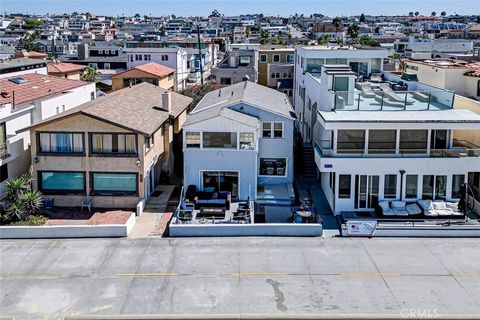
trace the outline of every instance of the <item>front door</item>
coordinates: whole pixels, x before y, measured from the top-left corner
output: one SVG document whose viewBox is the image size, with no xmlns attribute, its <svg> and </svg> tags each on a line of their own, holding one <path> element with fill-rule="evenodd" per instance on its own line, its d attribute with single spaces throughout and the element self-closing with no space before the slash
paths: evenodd
<svg viewBox="0 0 480 320">
<path fill-rule="evenodd" d="M 355 180 L 355 209 L 363 210 L 366 209 L 373 209 L 378 204 L 379 184 L 379 175 L 356 175 Z"/>
</svg>

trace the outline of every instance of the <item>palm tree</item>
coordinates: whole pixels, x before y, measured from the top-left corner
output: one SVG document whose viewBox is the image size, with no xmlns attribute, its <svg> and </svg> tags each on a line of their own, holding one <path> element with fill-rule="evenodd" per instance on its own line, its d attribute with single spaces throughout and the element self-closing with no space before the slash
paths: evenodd
<svg viewBox="0 0 480 320">
<path fill-rule="evenodd" d="M 353 44 L 358 37 L 359 31 L 359 26 L 356 24 L 350 24 L 347 30 L 347 32 L 352 39 L 352 42 Z"/>
<path fill-rule="evenodd" d="M 419 12 L 417 10 L 415 13 L 416 18 L 418 15 L 419 17 Z"/>
<path fill-rule="evenodd" d="M 89 82 L 95 82 L 97 81 L 96 68 L 94 67 L 90 67 L 89 65 L 84 71 L 82 75 L 82 80 Z"/>
<path fill-rule="evenodd" d="M 445 21 L 446 12 L 444 11 L 442 11 L 440 15 L 442 16 L 443 24 Z"/>
<path fill-rule="evenodd" d="M 413 12 L 409 12 L 409 17 L 413 17 L 414 13 Z"/>
<path fill-rule="evenodd" d="M 341 21 L 342 23 L 342 21 L 340 17 L 336 17 L 332 20 L 332 24 L 335 28 L 336 39 L 338 42 L 338 30 L 342 24 Z"/>
<path fill-rule="evenodd" d="M 435 17 L 436 16 L 436 12 L 434 10 L 431 14 L 432 17 Z"/>
</svg>

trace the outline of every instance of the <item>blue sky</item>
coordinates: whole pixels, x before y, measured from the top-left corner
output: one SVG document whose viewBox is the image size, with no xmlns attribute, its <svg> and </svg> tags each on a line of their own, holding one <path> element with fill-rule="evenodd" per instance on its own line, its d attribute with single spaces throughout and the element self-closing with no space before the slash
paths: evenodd
<svg viewBox="0 0 480 320">
<path fill-rule="evenodd" d="M 48 0 L 0 0 L 0 11 L 10 13 L 16 12 L 21 13 L 60 13 L 77 11 L 113 15 L 132 15 L 136 13 L 157 16 L 170 14 L 183 15 L 208 15 L 214 8 L 226 15 L 235 15 L 247 13 L 260 13 L 287 16 L 297 13 L 302 14 L 321 13 L 332 16 L 353 15 L 362 13 L 371 14 L 397 15 L 406 14 L 410 11 L 417 11 L 426 15 L 434 11 L 438 13 L 445 11 L 449 14 L 480 14 L 480 1 L 462 0 L 426 0 L 422 1 L 408 0 L 258 0 L 254 1 L 250 0 L 167 0 Z"/>
</svg>

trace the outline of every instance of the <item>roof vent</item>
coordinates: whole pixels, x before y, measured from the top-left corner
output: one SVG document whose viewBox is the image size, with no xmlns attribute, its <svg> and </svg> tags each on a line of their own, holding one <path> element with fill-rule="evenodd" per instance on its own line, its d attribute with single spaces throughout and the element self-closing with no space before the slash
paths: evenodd
<svg viewBox="0 0 480 320">
<path fill-rule="evenodd" d="M 7 79 L 9 80 L 9 81 L 14 83 L 17 84 L 23 84 L 28 82 L 29 81 L 21 77 L 12 77 Z"/>
</svg>

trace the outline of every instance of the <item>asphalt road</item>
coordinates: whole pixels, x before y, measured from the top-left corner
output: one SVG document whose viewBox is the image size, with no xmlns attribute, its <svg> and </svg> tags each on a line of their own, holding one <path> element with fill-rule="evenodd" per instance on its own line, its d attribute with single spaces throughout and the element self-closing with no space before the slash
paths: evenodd
<svg viewBox="0 0 480 320">
<path fill-rule="evenodd" d="M 231 238 L 193 239 L 110 239 L 0 241 L 0 315 L 16 317 L 20 319 L 61 318 L 65 315 L 134 314 L 186 313 L 191 314 L 326 314 L 330 313 L 367 314 L 480 314 L 480 241 L 476 239 L 378 239 L 332 238 Z"/>
</svg>

